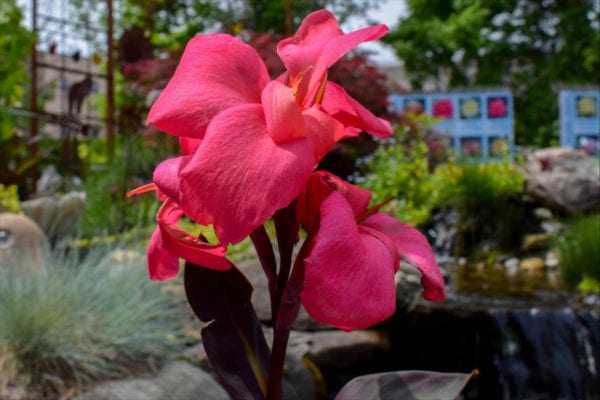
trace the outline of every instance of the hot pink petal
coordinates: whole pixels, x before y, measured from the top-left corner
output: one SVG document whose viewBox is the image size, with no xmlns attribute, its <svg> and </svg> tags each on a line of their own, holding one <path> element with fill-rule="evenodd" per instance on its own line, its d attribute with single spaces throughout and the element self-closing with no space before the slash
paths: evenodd
<svg viewBox="0 0 600 400">
<path fill-rule="evenodd" d="M 382 232 L 359 223 L 358 226 L 359 232 L 366 235 L 369 235 L 381 242 L 386 248 L 392 260 L 392 264 L 394 267 L 394 272 L 398 271 L 400 265 L 400 261 L 401 257 L 396 244 L 393 239 L 388 236 Z"/>
<path fill-rule="evenodd" d="M 296 102 L 294 98 L 292 89 L 276 81 L 271 81 L 265 88 L 262 95 L 262 102 L 265 115 L 267 129 L 272 138 L 275 143 L 282 143 L 297 138 L 306 137 L 307 132 L 301 108 Z"/>
<path fill-rule="evenodd" d="M 288 70 L 291 85 L 299 88 L 299 104 L 304 104 L 313 97 L 315 92 L 324 76 L 325 71 L 339 59 L 354 48 L 360 43 L 377 39 L 386 34 L 389 29 L 384 25 L 380 25 L 369 27 L 345 34 L 341 30 L 335 17 L 328 10 L 321 10 L 307 16 L 294 36 L 280 41 L 277 47 L 277 52 Z"/>
<path fill-rule="evenodd" d="M 309 314 L 318 321 L 330 324 L 345 330 L 362 329 L 369 327 L 392 315 L 396 304 L 393 261 L 387 248 L 376 238 L 368 234 L 361 234 L 356 224 L 352 210 L 342 195 L 334 192 L 322 203 L 320 223 L 314 246 L 309 257 L 305 261 L 305 277 L 301 300 Z"/>
<path fill-rule="evenodd" d="M 167 200 L 161 207 L 157 216 L 158 225 L 153 234 L 148 245 L 147 258 L 150 278 L 154 280 L 166 280 L 175 277 L 179 270 L 179 257 L 198 265 L 213 269 L 222 270 L 230 268 L 230 262 L 225 258 L 226 248 L 222 246 L 205 243 L 191 236 L 179 229 L 175 225 L 182 215 L 181 211 L 173 201 Z"/>
<path fill-rule="evenodd" d="M 346 129 L 341 123 L 326 113 L 319 107 L 314 106 L 308 109 L 303 112 L 304 119 L 307 129 L 307 134 L 313 144 L 315 160 L 318 162 L 329 152 L 335 143 L 344 137 Z"/>
<path fill-rule="evenodd" d="M 331 82 L 328 81 L 322 103 L 323 109 L 330 115 L 349 128 L 347 136 L 355 136 L 361 131 L 367 132 L 379 138 L 388 138 L 393 132 L 390 122 L 376 117 L 359 103 L 347 94 L 343 88 Z"/>
<path fill-rule="evenodd" d="M 328 185 L 331 191 L 335 191 L 341 194 L 348 203 L 352 210 L 355 217 L 365 211 L 371 199 L 372 195 L 370 191 L 355 185 L 353 185 L 333 174 L 325 171 L 318 171 L 314 173 L 320 176 L 322 181 Z"/>
<path fill-rule="evenodd" d="M 153 179 L 161 194 L 178 204 L 182 204 L 181 193 L 181 173 L 184 167 L 192 160 L 192 156 L 188 155 L 165 160 L 156 167 L 153 175 Z M 198 223 L 205 226 L 212 225 L 214 221 L 212 215 L 205 210 L 197 207 L 195 214 Z M 166 215 L 173 215 L 173 212 L 162 212 L 163 221 Z M 172 225 L 176 224 L 180 217 L 179 215 L 176 220 L 172 220 L 168 223 Z"/>
<path fill-rule="evenodd" d="M 180 203 L 180 182 L 179 175 L 182 169 L 190 160 L 192 156 L 183 156 L 164 160 L 156 167 L 153 173 L 153 179 L 156 185 L 162 193 L 177 203 Z"/>
<path fill-rule="evenodd" d="M 444 299 L 445 295 L 445 291 L 444 280 L 438 267 L 432 250 L 426 238 L 416 229 L 395 219 L 388 215 L 384 214 L 374 214 L 363 221 L 361 225 L 372 228 L 384 233 L 389 237 L 394 240 L 402 257 L 408 261 L 420 270 L 422 274 L 421 283 L 424 289 L 423 297 L 429 300 L 440 301 Z"/>
<path fill-rule="evenodd" d="M 182 150 L 182 153 L 185 155 L 193 154 L 199 146 L 203 140 L 199 139 L 181 136 L 179 139 L 180 139 L 180 146 Z"/>
<path fill-rule="evenodd" d="M 152 107 L 148 116 L 148 122 L 156 125 L 159 129 L 178 136 L 187 136 L 195 138 L 202 138 L 208 124 L 214 116 L 223 110 L 236 105 L 247 103 L 260 103 L 261 92 L 269 80 L 267 69 L 256 51 L 237 38 L 224 34 L 209 34 L 197 36 L 190 40 L 182 56 L 180 63 L 170 81 Z"/>
<path fill-rule="evenodd" d="M 147 251 L 147 258 L 149 274 L 150 279 L 162 281 L 175 277 L 179 270 L 179 257 L 165 248 L 162 238 L 162 234 L 160 229 L 158 226 L 151 237 Z"/>
<path fill-rule="evenodd" d="M 303 224 L 304 228 L 307 232 L 313 232 L 320 212 L 321 203 L 333 192 L 338 192 L 345 198 L 355 217 L 365 211 L 370 201 L 372 195 L 370 191 L 351 184 L 328 172 L 324 171 L 316 171 L 311 175 L 298 199 L 298 220 Z"/>
<path fill-rule="evenodd" d="M 300 138 L 277 144 L 267 131 L 263 108 L 259 105 L 244 105 L 231 108 L 216 116 L 207 129 L 205 138 L 191 160 L 181 172 L 181 205 L 187 215 L 199 223 L 205 225 L 205 212 L 214 217 L 214 227 L 216 233 L 222 243 L 238 243 L 273 215 L 275 211 L 286 206 L 297 196 L 310 174 L 315 164 L 311 141 L 307 138 Z"/>
</svg>

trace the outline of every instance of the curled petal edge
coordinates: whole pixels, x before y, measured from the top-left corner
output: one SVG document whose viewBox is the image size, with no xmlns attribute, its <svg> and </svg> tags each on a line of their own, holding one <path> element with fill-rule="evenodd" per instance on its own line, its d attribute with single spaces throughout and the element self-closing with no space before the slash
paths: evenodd
<svg viewBox="0 0 600 400">
<path fill-rule="evenodd" d="M 220 244 L 212 244 L 204 241 L 200 238 L 194 237 L 176 226 L 177 221 L 182 217 L 183 213 L 179 207 L 174 201 L 167 199 L 157 214 L 157 221 L 159 226 L 162 243 L 166 250 L 187 261 L 200 266 L 215 270 L 228 270 L 231 266 L 230 261 L 225 257 L 227 248 Z"/>
<path fill-rule="evenodd" d="M 415 228 L 401 222 L 386 214 L 375 214 L 366 218 L 362 223 L 363 225 L 382 232 L 394 241 L 402 258 L 421 271 L 422 275 L 421 280 L 421 284 L 423 287 L 423 298 L 432 301 L 442 301 L 445 297 L 445 287 L 444 280 L 438 267 L 432 249 L 424 235 Z"/>
</svg>

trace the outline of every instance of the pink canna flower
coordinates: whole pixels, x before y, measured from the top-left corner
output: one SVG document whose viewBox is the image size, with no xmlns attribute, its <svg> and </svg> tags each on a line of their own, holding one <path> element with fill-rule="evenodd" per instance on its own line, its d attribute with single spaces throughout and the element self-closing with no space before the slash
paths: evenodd
<svg viewBox="0 0 600 400">
<path fill-rule="evenodd" d="M 312 175 L 303 193 L 299 198 L 299 219 L 312 238 L 310 254 L 305 260 L 305 274 L 301 300 L 309 314 L 319 321 L 347 330 L 367 328 L 392 315 L 396 306 L 394 273 L 398 270 L 401 256 L 422 271 L 423 296 L 427 299 L 439 301 L 444 299 L 444 283 L 430 246 L 425 237 L 418 231 L 386 214 L 376 214 L 377 209 L 367 210 L 371 195 L 369 191 L 352 185 L 328 173 L 320 171 Z"/>
<path fill-rule="evenodd" d="M 343 124 L 347 130 L 346 136 L 354 136 L 361 131 L 365 131 L 379 137 L 385 138 L 391 134 L 391 128 L 388 122 L 375 117 L 347 94 L 342 88 L 335 84 L 327 81 L 327 69 L 351 50 L 361 43 L 378 39 L 389 31 L 386 25 L 378 25 L 365 28 L 346 34 L 342 32 L 336 19 L 331 13 L 325 10 L 321 10 L 313 13 L 306 17 L 295 35 L 279 42 L 277 48 L 277 52 L 287 68 L 287 74 L 284 74 L 288 85 L 294 89 L 296 101 L 305 108 L 320 102 L 324 111 L 331 115 Z"/>
<path fill-rule="evenodd" d="M 223 244 L 239 242 L 297 196 L 317 163 L 338 140 L 364 130 L 382 138 L 392 134 L 390 124 L 375 117 L 351 98 L 339 87 L 326 81 L 326 69 L 346 53 L 363 41 L 377 39 L 387 32 L 386 26 L 373 27 L 346 34 L 341 31 L 333 15 L 326 11 L 319 11 L 308 16 L 295 36 L 280 43 L 279 52 L 289 71 L 280 81 L 270 81 L 265 66 L 256 52 L 237 38 L 221 34 L 198 35 L 188 43 L 175 74 L 150 110 L 148 121 L 164 131 L 180 137 L 183 156 L 163 162 L 154 172 L 154 180 L 159 189 L 175 202 L 184 214 L 203 225 L 213 224 L 218 237 Z"/>
</svg>

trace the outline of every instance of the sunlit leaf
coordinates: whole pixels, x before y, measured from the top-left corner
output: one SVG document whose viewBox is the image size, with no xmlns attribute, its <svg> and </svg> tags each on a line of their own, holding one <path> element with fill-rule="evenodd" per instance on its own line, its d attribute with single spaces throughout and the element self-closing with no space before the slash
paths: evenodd
<svg viewBox="0 0 600 400">
<path fill-rule="evenodd" d="M 471 377 L 477 374 L 476 370 L 472 374 L 456 373 L 444 373 L 425 371 L 398 371 L 367 375 L 357 377 L 344 386 L 335 399 L 340 400 L 390 400 L 394 399 L 411 400 L 453 400 L 458 396 Z"/>
</svg>

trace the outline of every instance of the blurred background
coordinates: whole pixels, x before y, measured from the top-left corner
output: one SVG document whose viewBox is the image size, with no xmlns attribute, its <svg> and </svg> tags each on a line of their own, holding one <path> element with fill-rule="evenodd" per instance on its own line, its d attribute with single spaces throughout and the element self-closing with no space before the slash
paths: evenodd
<svg viewBox="0 0 600 400">
<path fill-rule="evenodd" d="M 124 193 L 151 181 L 157 163 L 179 153 L 177 139 L 145 124 L 147 112 L 173 73 L 188 40 L 198 33 L 225 32 L 239 37 L 259 52 L 273 78 L 285 71 L 275 51 L 277 42 L 294 33 L 305 15 L 325 7 L 335 14 L 345 32 L 376 23 L 386 23 L 391 31 L 380 42 L 364 44 L 331 67 L 328 76 L 373 113 L 394 123 L 395 135 L 384 142 L 365 136 L 340 142 L 318 165 L 374 192 L 374 203 L 394 198 L 383 210 L 419 228 L 431 241 L 448 286 L 448 301 L 437 305 L 418 299 L 418 274 L 404 263 L 398 275 L 398 313 L 365 335 L 339 335 L 304 316 L 296 326 L 299 368 L 307 368 L 311 390 L 296 398 L 333 398 L 343 383 L 360 374 L 401 369 L 421 369 L 454 372 L 480 371 L 463 392 L 466 399 L 599 399 L 600 331 L 600 147 L 600 4 L 593 0 L 499 0 L 328 0 L 3 0 L 0 4 L 0 399 L 68 398 L 98 395 L 98 382 L 135 376 L 152 379 L 167 366 L 211 370 L 196 348 L 199 328 L 187 309 L 179 280 L 164 284 L 146 281 L 144 252 L 159 204 L 151 193 L 127 199 Z M 256 256 L 245 241 L 230 252 L 252 278 Z M 270 325 L 259 298 L 254 300 L 259 316 Z M 198 234 L 200 228 L 186 222 L 186 229 Z M 172 360 L 186 360 L 184 367 Z"/>
</svg>

